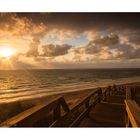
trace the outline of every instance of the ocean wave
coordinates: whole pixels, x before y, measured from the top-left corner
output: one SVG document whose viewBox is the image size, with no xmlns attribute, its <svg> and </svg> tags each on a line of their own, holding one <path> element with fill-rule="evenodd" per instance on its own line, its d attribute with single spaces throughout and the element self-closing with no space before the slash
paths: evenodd
<svg viewBox="0 0 140 140">
<path fill-rule="evenodd" d="M 37 87 L 35 88 L 29 88 L 25 87 L 24 89 L 20 89 L 16 90 L 15 89 L 7 90 L 0 91 L 0 103 L 16 101 L 34 98 L 38 98 L 40 97 L 52 95 L 62 93 L 66 93 L 80 90 L 89 89 L 95 88 L 101 86 L 99 87 L 104 87 L 109 85 L 118 84 L 123 84 L 127 83 L 140 82 L 140 77 L 130 77 L 132 78 L 128 78 L 110 79 L 97 79 L 96 81 L 86 82 L 79 82 L 63 84 L 60 84 L 56 86 L 52 87 L 51 86 L 46 88 L 46 86 L 44 85 L 42 85 L 42 88 Z"/>
</svg>

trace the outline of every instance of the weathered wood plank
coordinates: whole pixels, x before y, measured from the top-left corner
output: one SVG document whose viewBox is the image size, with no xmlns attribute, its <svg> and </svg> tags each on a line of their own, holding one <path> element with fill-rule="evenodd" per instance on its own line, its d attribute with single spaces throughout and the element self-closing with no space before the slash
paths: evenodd
<svg viewBox="0 0 140 140">
<path fill-rule="evenodd" d="M 84 117 L 89 113 L 90 109 L 98 103 L 98 100 L 95 101 L 95 102 L 84 111 L 80 114 L 78 118 L 70 125 L 70 127 L 74 127 L 78 126 Z"/>
<path fill-rule="evenodd" d="M 110 93 L 112 90 L 110 86 L 106 88 L 102 91 L 102 96 L 101 100 L 106 101 L 107 97 L 110 96 Z"/>
<path fill-rule="evenodd" d="M 131 86 L 127 86 L 126 89 L 126 99 L 128 100 L 132 98 L 131 91 Z"/>
<path fill-rule="evenodd" d="M 65 126 L 69 126 L 69 124 L 67 122 L 68 118 L 70 118 L 81 106 L 85 104 L 85 105 L 88 104 L 89 101 L 91 97 L 96 95 L 97 93 L 98 95 L 99 90 L 98 90 L 96 91 L 95 91 L 90 95 L 88 97 L 84 97 L 86 98 L 82 101 L 78 102 L 76 106 L 71 109 L 70 112 L 69 112 L 63 116 L 58 120 L 51 125 L 50 127 L 57 127 L 62 125 L 62 122 Z M 98 100 L 99 102 L 99 96 L 96 96 L 96 99 L 95 97 L 93 103 L 97 102 Z M 89 106 L 91 106 L 90 104 Z"/>
<path fill-rule="evenodd" d="M 54 121 L 60 118 L 61 116 L 61 111 L 60 104 L 58 102 L 57 106 L 53 111 L 54 115 L 53 113 Z"/>
<path fill-rule="evenodd" d="M 15 125 L 19 123 L 26 126 L 26 125 L 29 126 L 30 126 L 36 121 L 42 117 L 44 116 L 42 116 L 46 111 L 46 113 L 51 110 L 57 107 L 59 99 L 63 98 L 61 97 L 56 98 L 54 101 L 50 101 L 49 103 L 44 102 L 33 107 L 13 117 L 7 120 L 0 124 L 0 127 L 10 127 Z"/>
<path fill-rule="evenodd" d="M 64 98 L 60 97 L 62 98 L 59 98 L 59 102 L 62 106 L 62 107 L 65 112 L 69 112 L 70 110 L 68 105 L 65 101 Z"/>
<path fill-rule="evenodd" d="M 131 123 L 132 127 L 140 127 L 140 108 L 137 103 L 133 100 L 125 100 L 126 109 L 128 116 L 129 119 Z"/>
<path fill-rule="evenodd" d="M 98 91 L 98 92 L 99 101 L 100 103 L 103 98 L 102 89 L 100 87 Z"/>
</svg>

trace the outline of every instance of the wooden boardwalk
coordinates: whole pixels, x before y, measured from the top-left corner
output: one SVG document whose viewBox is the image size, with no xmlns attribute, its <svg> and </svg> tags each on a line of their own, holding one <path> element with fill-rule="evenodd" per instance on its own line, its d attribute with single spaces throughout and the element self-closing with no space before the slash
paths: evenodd
<svg viewBox="0 0 140 140">
<path fill-rule="evenodd" d="M 107 101 L 106 101 L 99 103 L 93 108 L 90 111 L 88 116 L 83 119 L 79 125 L 79 127 L 125 127 L 125 106 L 124 101 L 125 97 L 123 96 L 113 95 L 109 97 L 108 96 Z"/>
<path fill-rule="evenodd" d="M 48 103 L 49 102 L 44 102 L 33 107 L 7 120 L 0 124 L 1 127 L 131 127 L 129 126 L 136 127 L 140 127 L 140 108 L 138 103 L 140 103 L 136 101 L 136 99 L 140 99 L 140 88 L 138 87 L 125 87 L 124 85 L 120 85 L 116 86 L 114 85 L 103 89 L 99 88 L 88 94 L 88 96 L 74 104 L 72 108 L 70 108 L 68 104 L 66 102 L 63 97 L 59 97 Z"/>
</svg>

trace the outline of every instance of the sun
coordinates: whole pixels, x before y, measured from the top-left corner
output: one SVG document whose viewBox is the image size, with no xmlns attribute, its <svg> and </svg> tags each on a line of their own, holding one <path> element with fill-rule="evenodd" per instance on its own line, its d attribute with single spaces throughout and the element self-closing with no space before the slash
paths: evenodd
<svg viewBox="0 0 140 140">
<path fill-rule="evenodd" d="M 14 52 L 15 53 L 13 49 L 9 48 L 4 48 L 0 49 L 0 56 L 6 58 L 8 58 L 12 56 L 13 54 L 14 56 Z"/>
</svg>

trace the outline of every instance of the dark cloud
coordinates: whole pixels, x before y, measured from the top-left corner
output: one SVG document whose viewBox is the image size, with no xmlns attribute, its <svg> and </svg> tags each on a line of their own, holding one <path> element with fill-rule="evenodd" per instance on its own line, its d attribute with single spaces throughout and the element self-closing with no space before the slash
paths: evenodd
<svg viewBox="0 0 140 140">
<path fill-rule="evenodd" d="M 118 56 L 116 57 L 121 58 L 129 59 L 136 58 L 140 58 L 140 56 L 136 56 L 134 57 L 135 54 L 137 50 L 136 51 L 132 45 L 125 44 L 121 44 L 121 43 L 115 47 L 116 51 L 119 51 L 120 52 Z"/>
<path fill-rule="evenodd" d="M 41 46 L 43 47 L 43 56 L 51 57 L 63 55 L 67 54 L 69 49 L 73 46 L 66 44 L 58 45 L 50 44 L 48 45 Z"/>
<path fill-rule="evenodd" d="M 138 13 L 51 13 L 46 17 L 47 21 L 46 19 L 49 28 L 65 28 L 77 30 L 82 31 L 97 28 L 95 29 L 101 30 L 105 30 L 108 28 L 116 27 L 118 29 L 127 29 L 125 28 L 134 29 L 140 29 L 140 14 Z"/>
<path fill-rule="evenodd" d="M 45 24 L 48 26 L 48 29 L 57 28 L 64 29 L 71 29 L 81 31 L 89 30 L 91 29 L 106 30 L 106 29 L 114 27 L 118 29 L 135 29 L 140 30 L 140 14 L 138 13 L 64 13 L 60 12 L 62 13 L 17 13 L 18 17 L 26 17 L 29 19 L 30 19 L 36 24 L 44 23 Z"/>
<path fill-rule="evenodd" d="M 89 42 L 87 46 L 85 48 L 86 53 L 91 54 L 95 53 L 99 53 L 102 49 L 102 48 L 108 46 L 106 47 L 110 47 L 110 49 L 117 45 L 119 43 L 119 39 L 118 35 L 114 34 L 113 35 L 112 33 L 108 35 L 103 37 L 98 37 L 100 38 L 94 39 L 94 40 Z"/>
<path fill-rule="evenodd" d="M 97 45 L 102 45 L 103 44 L 107 46 L 110 45 L 117 45 L 115 44 L 119 43 L 119 39 L 118 35 L 112 33 L 106 36 L 100 37 L 100 38 L 95 40 L 94 43 Z"/>
<path fill-rule="evenodd" d="M 129 42 L 133 43 L 137 45 L 140 45 L 140 31 L 136 31 L 138 32 L 132 33 L 131 34 L 127 36 Z"/>
</svg>

